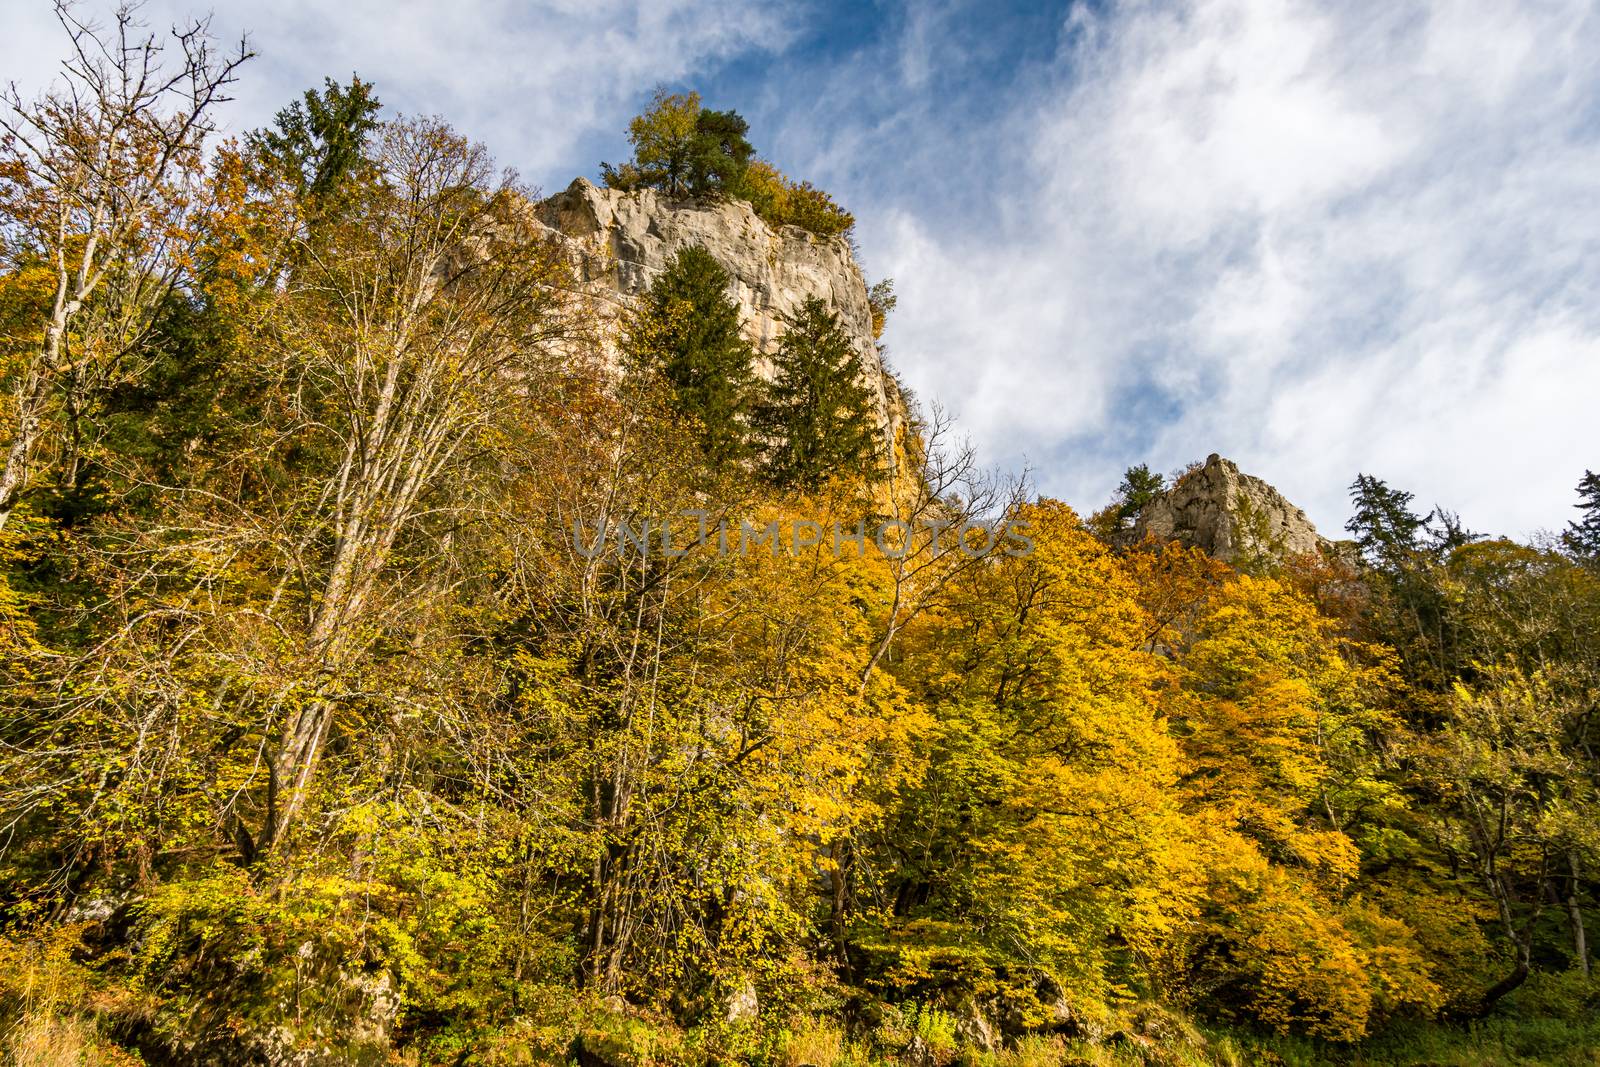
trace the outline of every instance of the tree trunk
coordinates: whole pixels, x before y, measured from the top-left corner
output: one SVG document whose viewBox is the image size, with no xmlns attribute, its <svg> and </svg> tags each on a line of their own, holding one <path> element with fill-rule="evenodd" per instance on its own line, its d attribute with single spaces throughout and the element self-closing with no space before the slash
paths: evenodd
<svg viewBox="0 0 1600 1067">
<path fill-rule="evenodd" d="M 17 392 L 18 411 L 15 435 L 6 451 L 4 469 L 0 473 L 0 530 L 4 529 L 16 505 L 25 483 L 27 470 L 39 431 L 47 392 L 46 385 L 47 378 L 41 365 L 45 357 L 41 354 L 29 371 L 27 378 Z"/>
<path fill-rule="evenodd" d="M 1576 857 L 1569 854 L 1568 859 L 1570 873 L 1565 901 L 1573 943 L 1573 950 L 1577 965 L 1585 976 L 1590 975 L 1590 967 L 1584 918 L 1579 902 L 1580 873 Z"/>
</svg>

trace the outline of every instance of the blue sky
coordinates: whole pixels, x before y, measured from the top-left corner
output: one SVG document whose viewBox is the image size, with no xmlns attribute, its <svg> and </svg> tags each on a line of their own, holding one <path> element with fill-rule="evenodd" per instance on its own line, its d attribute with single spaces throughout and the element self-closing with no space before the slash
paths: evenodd
<svg viewBox="0 0 1600 1067">
<path fill-rule="evenodd" d="M 1164 3 L 767 3 L 756 0 L 494 0 L 223 3 L 215 4 L 214 28 L 226 37 L 248 29 L 257 51 L 226 117 L 235 130 L 250 128 L 324 74 L 372 79 L 390 108 L 444 114 L 547 192 L 626 154 L 622 129 L 656 84 L 690 89 L 751 119 L 753 141 L 785 170 L 829 188 L 856 214 L 862 259 L 871 278 L 893 275 L 902 299 L 887 336 L 891 361 L 921 399 L 953 410 L 991 465 L 1030 469 L 1037 487 L 1089 511 L 1105 500 L 1126 465 L 1145 461 L 1164 471 L 1218 451 L 1277 485 L 1330 534 L 1347 518 L 1345 489 L 1358 471 L 1377 474 L 1487 531 L 1525 535 L 1566 522 L 1579 476 L 1600 464 L 1600 10 L 1596 0 L 1174 0 Z M 43 0 L 12 0 L 0 68 L 26 88 L 44 84 L 61 41 Z M 195 8 L 183 0 L 151 0 L 144 15 L 157 26 Z"/>
</svg>

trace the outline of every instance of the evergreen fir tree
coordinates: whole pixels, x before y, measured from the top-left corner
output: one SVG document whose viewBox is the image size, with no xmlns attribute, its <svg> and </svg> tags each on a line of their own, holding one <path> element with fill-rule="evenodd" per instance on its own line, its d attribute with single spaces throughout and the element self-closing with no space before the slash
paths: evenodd
<svg viewBox="0 0 1600 1067">
<path fill-rule="evenodd" d="M 628 328 L 624 350 L 636 366 L 657 371 L 673 390 L 677 409 L 697 423 L 702 451 L 715 467 L 738 459 L 748 454 L 748 424 L 752 390 L 752 349 L 740 332 L 739 308 L 726 296 L 731 278 L 703 246 L 683 248 L 645 294 Z"/>
<path fill-rule="evenodd" d="M 1584 513 L 1582 518 L 1569 524 L 1562 538 L 1564 545 L 1574 555 L 1594 563 L 1600 563 L 1600 475 L 1587 470 L 1576 488 L 1582 502 L 1574 506 Z"/>
<path fill-rule="evenodd" d="M 278 112 L 272 127 L 250 133 L 248 141 L 261 159 L 293 184 L 300 198 L 315 212 L 327 212 L 366 162 L 366 140 L 380 125 L 376 117 L 381 108 L 372 84 L 353 76 L 347 88 L 326 77 L 323 91 L 306 90 L 301 101 L 296 101 Z"/>
<path fill-rule="evenodd" d="M 810 298 L 787 321 L 787 330 L 780 343 L 778 373 L 758 414 L 759 427 L 768 438 L 768 476 L 777 485 L 814 488 L 836 473 L 860 470 L 877 456 L 879 448 L 870 395 L 862 383 L 860 359 L 836 315 L 819 298 Z"/>
<path fill-rule="evenodd" d="M 1350 486 L 1355 515 L 1346 524 L 1367 564 L 1374 595 L 1372 614 L 1376 626 L 1400 653 L 1403 671 L 1410 683 L 1434 689 L 1447 687 L 1459 668 L 1458 629 L 1439 578 L 1440 565 L 1456 550 L 1480 537 L 1464 528 L 1454 514 L 1437 512 L 1419 515 L 1412 509 L 1413 493 L 1389 487 L 1382 479 L 1363 474 Z"/>
<path fill-rule="evenodd" d="M 698 114 L 690 153 L 688 187 L 690 194 L 697 196 L 717 196 L 729 189 L 737 188 L 753 154 L 753 148 L 747 138 L 748 124 L 735 110 L 719 111 L 706 109 Z"/>
<path fill-rule="evenodd" d="M 1346 525 L 1365 559 L 1375 567 L 1390 572 L 1402 570 L 1409 566 L 1422 547 L 1421 539 L 1431 516 L 1420 516 L 1411 510 L 1412 493 L 1390 488 L 1383 480 L 1361 473 L 1350 488 L 1355 513 Z"/>
<path fill-rule="evenodd" d="M 717 197 L 739 188 L 755 151 L 748 139 L 749 124 L 734 110 L 721 111 L 703 108 L 699 93 L 672 94 L 658 88 L 649 108 L 630 122 L 629 139 L 635 150 L 634 160 L 615 166 L 601 162 L 601 174 L 609 187 L 622 189 L 655 188 L 671 196 Z"/>
<path fill-rule="evenodd" d="M 1165 491 L 1165 480 L 1161 474 L 1151 471 L 1146 463 L 1127 468 L 1124 479 L 1117 491 L 1119 502 L 1117 512 L 1118 528 L 1129 528 L 1146 507 Z"/>
</svg>

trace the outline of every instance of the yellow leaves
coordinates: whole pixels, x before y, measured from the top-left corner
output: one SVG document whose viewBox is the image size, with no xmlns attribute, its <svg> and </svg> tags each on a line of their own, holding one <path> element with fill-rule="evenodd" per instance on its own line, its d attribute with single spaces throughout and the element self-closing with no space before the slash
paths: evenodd
<svg viewBox="0 0 1600 1067">
<path fill-rule="evenodd" d="M 756 159 L 748 165 L 738 191 L 740 195 L 749 200 L 757 214 L 773 226 L 795 225 L 824 238 L 850 232 L 853 227 L 854 217 L 833 201 L 829 194 L 805 181 L 795 182 L 784 175 L 768 161 Z"/>
<path fill-rule="evenodd" d="M 49 305 L 55 289 L 55 274 L 44 264 L 25 261 L 0 274 L 0 382 L 8 379 L 16 370 L 17 357 L 36 349 L 42 342 Z"/>
<path fill-rule="evenodd" d="M 1334 1040 L 1352 1040 L 1366 1033 L 1374 1011 L 1429 1010 L 1439 1001 L 1421 954 L 1400 947 L 1408 928 L 1370 905 L 1348 906 L 1340 897 L 1359 875 L 1361 852 L 1342 828 L 1342 805 L 1371 803 L 1383 794 L 1369 771 L 1368 734 L 1394 721 L 1383 701 L 1396 698 L 1392 660 L 1338 639 L 1332 626 L 1302 595 L 1270 578 L 1220 575 L 1170 552 L 1164 560 L 1147 549 L 1133 554 L 1133 565 L 1159 592 L 1145 601 L 1160 613 L 1158 641 L 1169 648 L 1179 685 L 1162 697 L 1184 751 L 1183 805 L 1200 839 L 1195 858 L 1209 874 L 1202 893 L 1209 936 L 1229 943 L 1231 979 L 1249 991 L 1248 1015 L 1281 1031 L 1300 1030 Z M 1186 969 L 1159 946 L 1154 953 L 1180 974 Z"/>
<path fill-rule="evenodd" d="M 1351 1040 L 1364 1034 L 1373 996 L 1367 960 L 1339 917 L 1337 908 L 1288 871 L 1275 866 L 1248 844 L 1224 832 L 1207 844 L 1214 877 L 1207 894 L 1206 934 L 1231 946 L 1224 971 L 1209 980 L 1240 984 L 1248 993 L 1247 1012 L 1259 1021 L 1282 1032 L 1301 1029 L 1333 1040 Z"/>
<path fill-rule="evenodd" d="M 635 149 L 637 165 L 644 168 L 682 165 L 680 157 L 696 131 L 696 124 L 702 109 L 699 93 L 673 94 L 657 88 L 648 111 L 630 120 L 628 137 Z"/>
<path fill-rule="evenodd" d="M 931 955 L 923 948 L 931 920 L 920 913 L 897 925 L 885 946 L 900 982 L 914 982 L 927 970 L 975 981 L 988 969 L 1040 967 L 1089 997 L 1113 996 L 1110 937 L 1143 955 L 1192 913 L 1198 866 L 1183 843 L 1188 833 L 1171 789 L 1177 772 L 1177 750 L 1158 716 L 1154 697 L 1168 668 L 1142 648 L 1148 622 L 1132 583 L 1114 555 L 1083 530 L 1074 513 L 1061 503 L 1045 501 L 1020 508 L 1013 518 L 1028 523 L 1036 548 L 1028 558 L 992 557 L 959 577 L 946 602 L 911 627 L 898 677 L 929 706 L 939 726 L 923 743 L 930 750 L 927 776 L 904 795 L 897 848 L 952 857 L 952 867 L 933 875 L 952 928 L 972 930 L 970 949 Z"/>
<path fill-rule="evenodd" d="M 1372 986 L 1374 1011 L 1386 1015 L 1413 1014 L 1428 1018 L 1446 1003 L 1446 992 L 1435 979 L 1436 967 L 1418 935 L 1408 923 L 1389 914 L 1375 902 L 1358 896 L 1344 907 L 1343 923 L 1358 945 Z"/>
<path fill-rule="evenodd" d="M 921 553 L 910 577 L 871 543 L 837 557 L 828 539 L 792 551 L 589 559 L 569 548 L 573 521 L 658 520 L 692 507 L 776 531 L 792 547 L 798 518 L 853 529 L 863 510 L 941 518 L 964 506 L 920 480 L 933 446 L 902 425 L 892 482 L 780 497 L 738 468 L 704 479 L 667 405 L 635 376 L 619 387 L 578 306 L 557 302 L 570 266 L 530 237 L 529 206 L 516 188 L 488 180 L 484 153 L 438 123 L 387 127 L 377 180 L 352 191 L 352 212 L 311 222 L 236 146 L 218 152 L 207 189 L 166 189 L 166 214 L 130 228 L 122 255 L 135 264 L 166 240 L 172 268 L 199 278 L 206 315 L 172 340 L 179 374 L 191 356 L 228 389 L 194 401 L 206 424 L 193 440 L 244 442 L 224 477 L 179 470 L 179 491 L 59 534 L 63 561 L 82 562 L 98 538 L 118 544 L 93 573 L 21 558 L 18 540 L 0 541 L 0 574 L 66 574 L 109 612 L 80 620 L 88 642 L 127 624 L 123 645 L 40 700 L 17 681 L 58 669 L 35 635 L 68 630 L 0 575 L 0 656 L 54 757 L 23 748 L 5 763 L 59 794 L 18 825 L 32 859 L 91 853 L 113 873 L 161 880 L 143 915 L 151 980 L 183 963 L 186 937 L 262 986 L 274 1008 L 306 957 L 389 969 L 415 1019 L 501 1018 L 535 973 L 682 1003 L 752 972 L 765 981 L 847 957 L 861 984 L 919 997 L 953 988 L 1016 997 L 1025 1015 L 1047 980 L 1075 1006 L 1158 992 L 1224 1000 L 1230 1011 L 1268 1026 L 1348 1041 L 1389 1015 L 1430 1013 L 1480 976 L 1489 900 L 1464 896 L 1421 856 L 1404 779 L 1381 765 L 1398 689 L 1395 653 L 1362 645 L 1317 609 L 1360 610 L 1350 574 L 1308 560 L 1287 580 L 1237 575 L 1196 549 L 1151 544 L 1113 552 L 1062 502 L 1037 500 L 1007 515 L 1031 534 L 1030 557 Z M 1407 753 L 1455 773 L 1422 784 L 1446 806 L 1507 799 L 1520 806 L 1499 870 L 1536 871 L 1545 851 L 1595 847 L 1592 799 L 1561 743 L 1588 679 L 1582 656 L 1548 677 L 1505 665 L 1551 641 L 1579 640 L 1593 581 L 1549 554 L 1503 545 L 1469 546 L 1451 561 L 1447 594 L 1498 643 L 1467 686 L 1426 709 L 1450 729 Z M 252 872 L 206 864 L 265 823 L 269 766 L 287 717 L 325 704 L 327 748 L 299 835 Z M 47 268 L 17 258 L 0 279 L 0 378 L 37 349 L 54 279 Z M 756 161 L 742 187 L 765 219 L 838 234 L 852 221 L 826 194 Z M 632 131 L 644 165 L 695 135 L 697 97 L 665 97 Z M 622 323 L 637 354 L 663 354 L 701 327 L 688 300 Z M 69 330 L 71 347 L 114 347 L 139 331 L 118 323 Z M 1554 606 L 1530 617 L 1510 609 L 1533 590 Z M 313 640 L 310 622 L 327 603 L 345 604 Z"/>
</svg>

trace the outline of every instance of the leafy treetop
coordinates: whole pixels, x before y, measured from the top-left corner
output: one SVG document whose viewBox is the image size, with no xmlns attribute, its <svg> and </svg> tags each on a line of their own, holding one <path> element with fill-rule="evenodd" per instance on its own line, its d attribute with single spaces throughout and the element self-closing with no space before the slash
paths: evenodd
<svg viewBox="0 0 1600 1067">
<path fill-rule="evenodd" d="M 748 123 L 734 110 L 721 111 L 704 108 L 699 93 L 675 94 L 658 88 L 649 107 L 629 123 L 628 139 L 634 150 L 633 160 L 617 165 L 601 163 L 602 176 L 608 187 L 626 190 L 652 188 L 672 196 L 709 197 L 729 196 L 747 201 L 765 221 L 775 226 L 794 225 L 823 237 L 847 234 L 855 221 L 829 194 L 808 182 L 790 180 L 765 160 L 756 159 L 748 135 Z"/>
<path fill-rule="evenodd" d="M 324 90 L 307 89 L 303 97 L 278 112 L 272 127 L 251 133 L 247 142 L 269 169 L 290 182 L 303 203 L 324 207 L 338 196 L 341 189 L 365 164 L 365 148 L 368 137 L 378 128 L 377 114 L 381 105 L 373 91 L 373 84 L 353 75 L 349 86 L 342 86 L 326 77 Z"/>
</svg>

